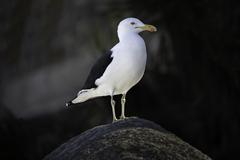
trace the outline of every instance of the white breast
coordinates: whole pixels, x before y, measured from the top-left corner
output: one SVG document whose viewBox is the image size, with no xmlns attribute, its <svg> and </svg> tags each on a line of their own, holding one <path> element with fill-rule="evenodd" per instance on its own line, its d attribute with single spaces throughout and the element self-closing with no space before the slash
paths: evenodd
<svg viewBox="0 0 240 160">
<path fill-rule="evenodd" d="M 136 34 L 137 35 L 130 36 L 125 40 L 120 42 L 115 46 L 112 48 L 113 54 L 113 59 L 112 63 L 108 66 L 102 77 L 97 80 L 96 84 L 100 86 L 101 85 L 105 86 L 109 88 L 109 90 L 114 90 L 114 94 L 120 94 L 125 93 L 132 87 L 137 83 L 139 82 L 143 75 L 145 70 L 146 61 L 147 57 L 145 43 L 143 39 L 138 35 Z"/>
</svg>

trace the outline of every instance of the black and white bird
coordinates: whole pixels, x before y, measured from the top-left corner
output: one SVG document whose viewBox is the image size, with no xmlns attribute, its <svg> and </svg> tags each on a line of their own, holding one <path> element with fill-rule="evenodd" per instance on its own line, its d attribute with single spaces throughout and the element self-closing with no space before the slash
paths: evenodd
<svg viewBox="0 0 240 160">
<path fill-rule="evenodd" d="M 113 122 L 118 120 L 115 114 L 115 102 L 113 98 L 114 95 L 122 95 L 121 102 L 121 114 L 120 119 L 125 119 L 125 109 L 126 95 L 129 90 L 140 81 L 143 76 L 145 70 L 147 55 L 145 43 L 143 39 L 139 34 L 141 31 L 146 31 L 154 32 L 158 30 L 153 25 L 149 25 L 145 24 L 136 18 L 126 18 L 119 23 L 117 32 L 118 34 L 119 42 L 109 51 L 102 56 L 98 60 L 92 68 L 88 77 L 84 85 L 77 95 L 77 97 L 71 101 L 65 104 L 68 106 L 83 102 L 96 97 L 105 96 L 111 96 L 111 102 L 113 118 Z"/>
</svg>

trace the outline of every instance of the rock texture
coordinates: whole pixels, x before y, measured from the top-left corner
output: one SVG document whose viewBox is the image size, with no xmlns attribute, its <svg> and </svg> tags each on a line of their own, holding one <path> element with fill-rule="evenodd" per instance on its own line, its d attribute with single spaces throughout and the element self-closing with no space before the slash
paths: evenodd
<svg viewBox="0 0 240 160">
<path fill-rule="evenodd" d="M 180 139 L 173 134 L 167 131 L 160 126 L 150 121 L 142 119 L 136 118 L 128 118 L 128 119 L 119 121 L 114 123 L 95 127 L 71 139 L 46 156 L 43 160 L 69 160 L 67 159 L 76 160 L 144 160 L 210 160 L 209 157 Z"/>
</svg>

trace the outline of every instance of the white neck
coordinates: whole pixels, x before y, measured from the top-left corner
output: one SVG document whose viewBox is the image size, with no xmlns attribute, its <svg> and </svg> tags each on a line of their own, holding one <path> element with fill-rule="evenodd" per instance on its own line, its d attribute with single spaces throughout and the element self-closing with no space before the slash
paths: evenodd
<svg viewBox="0 0 240 160">
<path fill-rule="evenodd" d="M 126 40 L 124 39 L 128 39 L 128 38 L 133 36 L 137 37 L 141 37 L 140 36 L 138 33 L 130 31 L 119 29 L 118 29 L 117 33 L 118 31 L 118 37 L 120 42 Z"/>
</svg>

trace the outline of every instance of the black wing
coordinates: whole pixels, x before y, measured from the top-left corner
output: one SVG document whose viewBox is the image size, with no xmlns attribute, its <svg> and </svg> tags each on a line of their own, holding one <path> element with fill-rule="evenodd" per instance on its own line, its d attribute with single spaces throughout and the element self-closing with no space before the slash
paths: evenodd
<svg viewBox="0 0 240 160">
<path fill-rule="evenodd" d="M 98 87 L 95 85 L 96 78 L 97 79 L 102 76 L 106 69 L 108 65 L 112 62 L 113 58 L 112 56 L 111 58 L 112 52 L 113 51 L 108 51 L 108 52 L 100 57 L 96 62 L 92 68 L 84 85 L 82 89 L 87 89 L 94 88 Z"/>
</svg>

